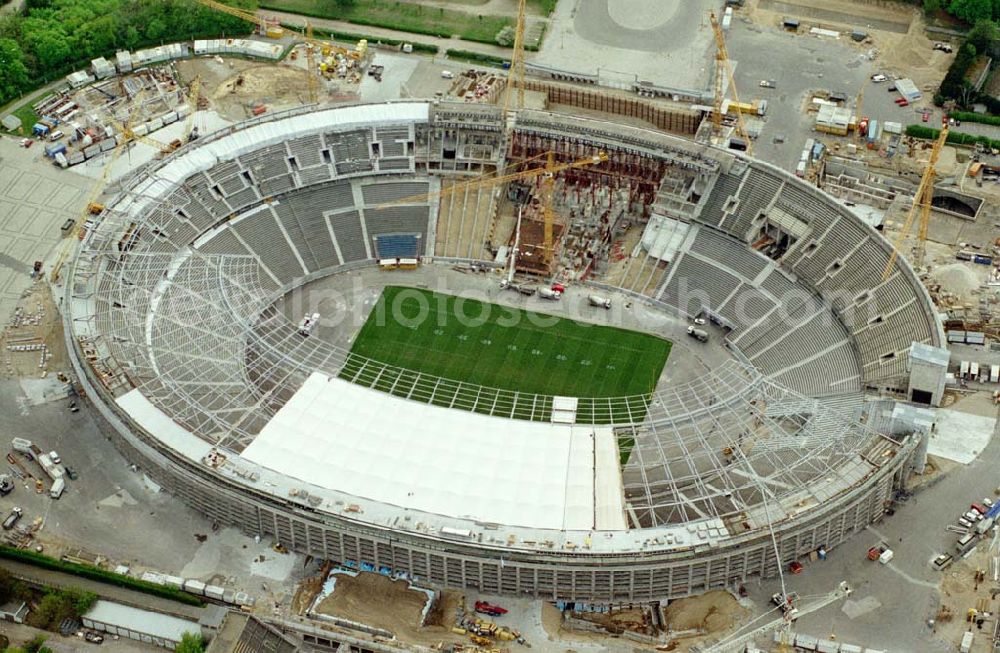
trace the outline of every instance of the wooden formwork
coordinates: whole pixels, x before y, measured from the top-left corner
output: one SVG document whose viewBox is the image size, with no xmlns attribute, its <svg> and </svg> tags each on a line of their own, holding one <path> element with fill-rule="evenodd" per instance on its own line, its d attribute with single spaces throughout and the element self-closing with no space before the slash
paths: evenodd
<svg viewBox="0 0 1000 653">
<path fill-rule="evenodd" d="M 695 134 L 701 121 L 700 113 L 691 110 L 657 105 L 655 101 L 626 97 L 599 89 L 564 86 L 537 80 L 526 80 L 525 85 L 526 90 L 546 93 L 549 104 L 560 104 L 643 120 L 666 132 L 690 135 Z"/>
</svg>

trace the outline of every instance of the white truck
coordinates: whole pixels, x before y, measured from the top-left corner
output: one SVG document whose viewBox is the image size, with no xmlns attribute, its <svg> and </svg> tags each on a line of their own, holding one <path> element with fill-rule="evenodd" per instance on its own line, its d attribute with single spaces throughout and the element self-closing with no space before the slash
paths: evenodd
<svg viewBox="0 0 1000 653">
<path fill-rule="evenodd" d="M 24 454 L 33 454 L 33 443 L 29 440 L 21 438 L 12 438 L 12 446 L 13 450 Z"/>
<path fill-rule="evenodd" d="M 588 296 L 589 304 L 592 306 L 602 308 L 609 310 L 612 305 L 611 299 L 597 295 L 592 294 Z"/>
<path fill-rule="evenodd" d="M 543 287 L 538 290 L 539 298 L 555 301 L 560 299 L 562 294 L 560 291 L 551 288 Z"/>
<path fill-rule="evenodd" d="M 59 499 L 65 489 L 65 483 L 64 479 L 60 477 L 55 480 L 52 485 L 49 491 L 49 494 L 52 499 Z"/>
<path fill-rule="evenodd" d="M 972 647 L 973 639 L 973 631 L 966 631 L 963 635 L 960 646 L 960 653 L 970 653 Z"/>
<path fill-rule="evenodd" d="M 703 343 L 708 342 L 709 338 L 709 334 L 705 331 L 697 328 L 693 326 L 687 326 L 687 334 Z"/>
<path fill-rule="evenodd" d="M 61 468 L 53 462 L 49 454 L 43 454 L 36 456 L 39 464 L 44 472 L 51 480 L 55 481 L 63 477 L 63 472 Z"/>
</svg>

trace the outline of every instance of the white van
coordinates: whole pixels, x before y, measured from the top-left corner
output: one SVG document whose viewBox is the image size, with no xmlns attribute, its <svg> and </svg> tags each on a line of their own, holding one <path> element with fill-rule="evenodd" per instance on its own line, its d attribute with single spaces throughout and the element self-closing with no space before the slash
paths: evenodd
<svg viewBox="0 0 1000 653">
<path fill-rule="evenodd" d="M 446 70 L 441 72 L 441 77 L 445 79 L 453 79 L 454 77 L 454 73 Z"/>
<path fill-rule="evenodd" d="M 50 133 L 48 137 L 50 141 L 57 141 L 64 137 L 64 132 L 57 130 Z"/>
</svg>

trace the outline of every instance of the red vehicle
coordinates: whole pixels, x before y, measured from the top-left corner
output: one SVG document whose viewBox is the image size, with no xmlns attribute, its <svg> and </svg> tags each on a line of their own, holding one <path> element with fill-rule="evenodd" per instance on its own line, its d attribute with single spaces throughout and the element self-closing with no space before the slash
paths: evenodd
<svg viewBox="0 0 1000 653">
<path fill-rule="evenodd" d="M 980 514 L 985 515 L 988 511 L 986 507 L 978 503 L 972 503 L 971 508 Z"/>
<path fill-rule="evenodd" d="M 922 114 L 921 119 L 922 117 L 922 122 L 928 122 L 930 117 L 930 112 L 925 110 Z"/>
<path fill-rule="evenodd" d="M 475 611 L 478 613 L 485 614 L 491 616 L 500 616 L 507 613 L 508 610 L 485 601 L 475 601 Z"/>
<path fill-rule="evenodd" d="M 896 104 L 901 107 L 905 107 L 909 105 L 909 103 L 907 99 L 903 98 L 899 98 L 895 100 Z"/>
<path fill-rule="evenodd" d="M 564 293 L 566 289 L 564 285 L 560 283 L 553 283 L 551 287 L 552 290 L 557 292 Z"/>
</svg>

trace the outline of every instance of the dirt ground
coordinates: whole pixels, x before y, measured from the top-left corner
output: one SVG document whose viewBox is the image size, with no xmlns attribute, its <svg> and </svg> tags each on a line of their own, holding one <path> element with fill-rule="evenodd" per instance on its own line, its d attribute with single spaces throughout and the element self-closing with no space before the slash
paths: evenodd
<svg viewBox="0 0 1000 653">
<path fill-rule="evenodd" d="M 926 35 L 924 16 L 916 9 L 900 5 L 884 6 L 868 2 L 852 2 L 848 0 L 783 0 L 783 4 L 794 5 L 802 8 L 800 13 L 804 24 L 800 31 L 805 31 L 814 26 L 835 29 L 851 29 L 870 23 L 867 19 L 896 23 L 903 32 L 869 28 L 870 42 L 855 43 L 849 40 L 845 41 L 863 52 L 874 51 L 877 61 L 885 73 L 912 79 L 918 88 L 939 84 L 955 55 L 933 50 L 933 40 Z M 780 24 L 785 14 L 763 9 L 758 1 L 748 3 L 749 13 L 756 22 Z M 813 10 L 841 13 L 858 19 L 852 22 L 837 22 L 824 18 L 808 19 Z"/>
<path fill-rule="evenodd" d="M 935 625 L 936 638 L 956 643 L 960 641 L 963 633 L 971 627 L 979 635 L 975 625 L 967 623 L 966 618 L 969 608 L 984 609 L 995 614 L 999 606 L 996 600 L 990 600 L 990 588 L 992 584 L 990 575 L 991 557 L 989 550 L 989 539 L 985 539 L 970 557 L 958 560 L 942 573 L 941 594 L 941 602 Z M 977 584 L 975 578 L 977 570 L 984 570 L 987 579 Z M 992 620 L 986 620 L 982 633 L 991 632 L 993 625 Z M 986 637 L 976 637 L 981 641 L 986 641 Z"/>
<path fill-rule="evenodd" d="M 668 630 L 676 631 L 703 630 L 705 635 L 697 637 L 685 637 L 678 640 L 676 651 L 685 651 L 697 644 L 707 636 L 718 636 L 746 620 L 751 612 L 740 605 L 733 595 L 723 590 L 714 590 L 701 595 L 680 599 L 672 602 L 664 610 L 664 623 Z"/>
<path fill-rule="evenodd" d="M 189 80 L 200 74 L 202 78 L 202 96 L 208 99 L 211 107 L 223 117 L 235 121 L 242 121 L 252 116 L 252 107 L 257 104 L 264 104 L 269 111 L 278 111 L 299 106 L 309 101 L 309 90 L 304 68 L 295 64 L 299 62 L 260 63 L 234 58 L 217 59 L 213 57 L 202 57 L 178 62 L 178 73 L 183 80 Z M 318 79 L 320 100 L 325 99 L 337 90 L 335 84 Z"/>
<path fill-rule="evenodd" d="M 422 611 L 427 598 L 425 594 L 410 589 L 405 581 L 395 581 L 381 574 L 363 573 L 356 576 L 337 574 L 335 591 L 317 606 L 318 612 L 390 631 L 404 642 L 430 646 L 443 642 L 462 642 L 468 640 L 450 632 L 450 622 L 459 599 L 455 596 L 446 596 L 441 612 L 445 625 L 419 626 Z"/>
<path fill-rule="evenodd" d="M 4 366 L 0 370 L 0 375 L 10 378 L 39 377 L 46 370 L 53 372 L 65 369 L 68 363 L 62 325 L 49 287 L 43 280 L 39 280 L 25 292 L 14 315 L 9 316 L 0 335 L 0 349 L 3 353 Z M 45 350 L 33 349 L 26 351 L 10 351 L 7 345 L 36 347 L 44 344 Z M 45 360 L 43 364 L 43 351 Z"/>
</svg>

